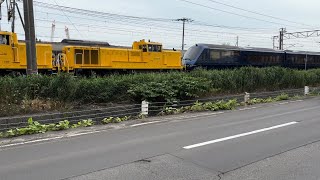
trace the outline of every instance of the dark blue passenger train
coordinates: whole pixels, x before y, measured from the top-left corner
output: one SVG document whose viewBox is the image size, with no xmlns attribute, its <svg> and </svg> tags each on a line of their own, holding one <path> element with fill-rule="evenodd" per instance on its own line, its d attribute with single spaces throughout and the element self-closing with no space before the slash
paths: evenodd
<svg viewBox="0 0 320 180">
<path fill-rule="evenodd" d="M 193 69 L 197 67 L 201 67 L 209 69 L 217 68 L 215 69 L 230 68 L 248 66 L 262 67 L 275 66 L 279 66 L 283 67 L 303 69 L 318 68 L 320 67 L 320 53 L 315 52 L 299 51 L 282 51 L 270 49 L 260 48 L 241 48 L 233 46 L 218 45 L 206 44 L 197 44 L 190 48 L 184 55 L 183 59 L 183 63 L 187 69 Z"/>
</svg>

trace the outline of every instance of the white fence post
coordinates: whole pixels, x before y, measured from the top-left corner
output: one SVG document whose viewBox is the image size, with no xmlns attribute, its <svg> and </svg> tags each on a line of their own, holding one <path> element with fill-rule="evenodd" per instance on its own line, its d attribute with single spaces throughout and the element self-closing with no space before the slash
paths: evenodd
<svg viewBox="0 0 320 180">
<path fill-rule="evenodd" d="M 250 100 L 250 93 L 245 92 L 244 100 L 245 104 L 246 106 L 247 104 Z"/>
<path fill-rule="evenodd" d="M 141 106 L 141 114 L 144 115 L 148 115 L 149 106 L 149 102 L 145 101 L 142 101 Z"/>
<path fill-rule="evenodd" d="M 305 95 L 309 95 L 310 91 L 310 90 L 309 86 L 305 86 L 304 96 Z"/>
</svg>

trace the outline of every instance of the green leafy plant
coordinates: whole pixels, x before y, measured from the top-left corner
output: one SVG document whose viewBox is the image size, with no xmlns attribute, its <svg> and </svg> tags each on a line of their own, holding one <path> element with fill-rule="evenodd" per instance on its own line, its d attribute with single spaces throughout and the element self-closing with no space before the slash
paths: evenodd
<svg viewBox="0 0 320 180">
<path fill-rule="evenodd" d="M 114 117 L 107 117 L 109 118 L 104 118 L 102 121 L 103 124 L 108 124 L 113 123 Z"/>
<path fill-rule="evenodd" d="M 91 119 L 87 119 L 89 120 L 84 120 L 80 121 L 77 123 L 72 125 L 72 128 L 87 127 L 93 126 L 94 124 L 93 120 Z"/>
<path fill-rule="evenodd" d="M 148 116 L 141 113 L 137 116 L 137 119 L 144 119 L 148 117 Z"/>
<path fill-rule="evenodd" d="M 70 122 L 67 120 L 63 120 L 65 121 L 60 121 L 53 129 L 53 131 L 58 131 L 65 130 L 70 128 Z"/>
<path fill-rule="evenodd" d="M 275 98 L 276 102 L 277 101 L 289 100 L 290 98 L 291 97 L 287 94 L 284 93 L 280 95 Z"/>
<path fill-rule="evenodd" d="M 130 120 L 131 118 L 131 116 L 125 116 L 123 117 L 112 117 L 104 118 L 102 121 L 103 124 L 117 123 L 121 123 L 121 122 Z"/>
</svg>

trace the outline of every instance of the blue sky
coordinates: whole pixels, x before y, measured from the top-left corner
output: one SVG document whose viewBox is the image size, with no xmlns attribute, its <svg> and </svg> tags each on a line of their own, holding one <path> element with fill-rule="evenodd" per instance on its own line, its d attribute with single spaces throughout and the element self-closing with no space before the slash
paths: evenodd
<svg viewBox="0 0 320 180">
<path fill-rule="evenodd" d="M 217 0 L 223 3 L 287 20 L 285 21 L 255 14 L 243 11 L 215 3 L 209 0 L 187 0 L 188 2 L 181 0 L 163 0 L 159 1 L 151 0 L 122 0 L 116 1 L 112 0 L 92 0 L 88 1 L 84 0 L 42 0 L 41 2 L 91 10 L 124 15 L 157 18 L 162 18 L 175 19 L 183 17 L 191 18 L 196 22 L 205 23 L 211 25 L 238 27 L 238 29 L 221 28 L 210 26 L 201 26 L 191 23 L 186 25 L 186 48 L 196 43 L 226 44 L 235 45 L 238 36 L 240 46 L 263 47 L 272 48 L 272 41 L 271 37 L 278 34 L 279 28 L 284 27 L 290 32 L 320 28 L 317 18 L 320 14 L 319 8 L 320 2 L 313 0 L 284 0 L 280 1 L 272 0 L 265 1 L 243 0 Z M 80 39 L 107 41 L 115 45 L 123 45 L 130 46 L 133 41 L 143 39 L 148 39 L 161 42 L 168 48 L 181 48 L 181 34 L 182 26 L 180 22 L 164 23 L 143 21 L 135 23 L 124 18 L 118 22 L 112 19 L 75 14 L 35 6 L 37 33 L 39 39 L 50 41 L 52 21 L 56 20 L 56 26 L 54 40 L 59 41 L 65 37 L 64 29 L 66 25 L 70 31 L 71 38 Z M 292 49 L 320 51 L 320 38 L 311 38 L 307 39 L 289 40 L 285 42 L 287 48 Z M 17 22 L 19 36 L 23 39 L 23 32 L 20 23 Z M 5 19 L 1 21 L 3 29 L 9 30 L 8 24 Z M 235 15 L 220 11 L 227 11 L 239 15 Z M 272 23 L 265 21 L 272 21 Z M 201 6 L 195 4 L 201 4 Z"/>
</svg>

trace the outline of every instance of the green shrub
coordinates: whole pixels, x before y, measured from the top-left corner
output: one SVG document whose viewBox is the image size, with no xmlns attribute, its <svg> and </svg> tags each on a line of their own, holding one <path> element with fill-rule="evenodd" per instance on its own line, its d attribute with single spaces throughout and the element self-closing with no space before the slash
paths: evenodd
<svg viewBox="0 0 320 180">
<path fill-rule="evenodd" d="M 74 77 L 68 74 L 62 74 L 55 76 L 42 76 L 44 75 L 22 77 L 24 76 L 12 77 L 8 76 L 0 77 L 0 116 L 7 116 L 22 113 L 26 113 L 23 108 L 26 101 L 31 102 L 36 99 L 40 102 L 44 102 L 75 103 L 83 104 L 116 102 L 123 101 L 136 103 L 145 100 L 152 102 L 171 102 L 177 100 L 189 100 L 214 94 L 218 91 L 223 94 L 248 92 L 269 90 L 270 91 L 291 88 L 303 88 L 305 85 L 314 86 L 320 85 L 320 69 L 314 69 L 305 71 L 277 67 L 259 68 L 251 67 L 245 67 L 237 69 L 215 70 L 207 70 L 199 69 L 188 73 L 180 72 L 118 75 L 113 75 L 106 77 L 89 78 L 81 77 Z M 44 110 L 52 110 L 52 108 L 44 108 Z"/>
<path fill-rule="evenodd" d="M 210 81 L 202 78 L 190 77 L 186 74 L 173 74 L 173 76 L 163 79 L 165 80 L 148 82 L 133 84 L 129 87 L 128 93 L 134 100 L 138 101 L 147 100 L 153 102 L 172 102 L 176 100 L 181 100 L 199 97 L 200 96 L 210 91 L 211 87 L 210 86 Z"/>
</svg>

